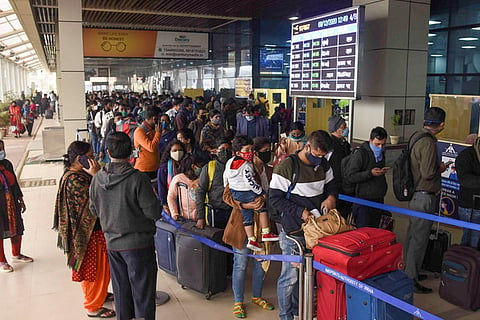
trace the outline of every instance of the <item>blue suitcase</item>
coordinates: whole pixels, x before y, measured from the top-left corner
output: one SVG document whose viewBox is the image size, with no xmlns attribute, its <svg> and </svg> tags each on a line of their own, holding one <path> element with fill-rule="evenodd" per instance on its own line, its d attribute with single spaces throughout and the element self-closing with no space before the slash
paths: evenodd
<svg viewBox="0 0 480 320">
<path fill-rule="evenodd" d="M 156 223 L 155 246 L 157 255 L 157 259 L 158 267 L 162 270 L 172 275 L 177 276 L 176 255 L 175 237 L 176 231 L 175 227 L 168 223 L 162 220 L 157 220 Z"/>
<path fill-rule="evenodd" d="M 361 314 L 361 319 L 382 320 L 413 320 L 413 316 L 381 300 L 375 298 L 370 295 L 351 286 L 346 285 L 347 315 L 347 319 L 358 319 Z M 367 279 L 363 282 L 373 287 L 383 291 L 410 304 L 413 304 L 413 281 L 407 277 L 403 271 L 398 270 L 391 272 L 382 274 Z"/>
</svg>

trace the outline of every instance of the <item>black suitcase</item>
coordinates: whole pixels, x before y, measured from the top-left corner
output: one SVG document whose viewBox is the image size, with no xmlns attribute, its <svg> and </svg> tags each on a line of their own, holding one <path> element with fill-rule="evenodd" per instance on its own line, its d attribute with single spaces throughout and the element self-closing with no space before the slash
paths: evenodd
<svg viewBox="0 0 480 320">
<path fill-rule="evenodd" d="M 457 245 L 453 245 L 444 255 L 442 272 L 439 293 L 440 297 L 453 304 L 469 310 L 476 310 L 480 308 L 480 251 L 470 247 Z"/>
<path fill-rule="evenodd" d="M 207 300 L 213 295 L 226 289 L 227 283 L 226 253 L 214 249 L 203 244 L 184 231 L 178 231 L 176 235 L 177 282 L 184 288 L 190 288 L 204 294 Z M 196 222 L 188 222 L 183 225 L 183 228 L 197 235 L 210 239 L 218 243 L 222 243 L 223 230 L 206 226 L 203 230 L 195 227 Z"/>
<path fill-rule="evenodd" d="M 53 119 L 53 110 L 49 109 L 48 109 L 46 110 L 45 111 L 45 118 L 48 119 Z"/>
<path fill-rule="evenodd" d="M 430 232 L 430 236 L 424 259 L 422 267 L 425 270 L 438 273 L 442 272 L 442 268 L 443 254 L 447 251 L 451 244 L 451 235 L 448 231 L 440 229 L 437 230 L 433 229 Z"/>
<path fill-rule="evenodd" d="M 176 228 L 172 225 L 162 220 L 158 220 L 156 223 L 155 246 L 157 255 L 157 259 L 158 267 L 162 270 L 172 275 L 176 276 L 177 272 L 176 259 L 176 255 L 175 238 Z"/>
</svg>

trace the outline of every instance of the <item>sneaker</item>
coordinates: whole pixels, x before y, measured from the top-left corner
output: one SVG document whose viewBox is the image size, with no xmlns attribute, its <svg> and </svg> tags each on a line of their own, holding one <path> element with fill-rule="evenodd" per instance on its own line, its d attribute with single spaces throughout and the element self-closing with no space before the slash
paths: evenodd
<svg viewBox="0 0 480 320">
<path fill-rule="evenodd" d="M 263 249 L 259 244 L 258 242 L 252 240 L 248 240 L 246 247 L 251 250 L 256 251 L 262 251 Z"/>
<path fill-rule="evenodd" d="M 17 256 L 13 256 L 12 258 L 12 262 L 19 262 L 26 263 L 30 263 L 34 261 L 33 258 L 27 256 L 20 254 L 22 255 Z"/>
<path fill-rule="evenodd" d="M 264 242 L 275 241 L 279 241 L 279 236 L 270 232 L 271 233 L 262 234 L 262 241 Z"/>
<path fill-rule="evenodd" d="M 7 263 L 0 263 L 0 272 L 3 273 L 9 273 L 14 271 L 14 269 Z"/>
</svg>

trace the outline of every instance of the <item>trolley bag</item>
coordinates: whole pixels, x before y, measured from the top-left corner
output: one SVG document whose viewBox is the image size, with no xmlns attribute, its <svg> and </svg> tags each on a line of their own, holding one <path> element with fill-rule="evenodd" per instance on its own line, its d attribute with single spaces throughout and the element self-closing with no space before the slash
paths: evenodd
<svg viewBox="0 0 480 320">
<path fill-rule="evenodd" d="M 226 289 L 227 285 L 227 268 L 226 264 L 227 260 L 226 255 L 224 252 L 211 248 L 195 239 L 188 233 L 184 231 L 178 231 L 176 235 L 177 275 L 177 282 L 184 288 L 190 288 L 204 294 L 207 300 L 213 295 Z M 187 231 L 222 244 L 223 230 L 206 226 L 205 229 L 199 229 L 195 227 L 196 222 L 186 222 L 182 227 Z"/>
<path fill-rule="evenodd" d="M 180 216 L 184 218 L 189 220 L 193 220 L 190 215 L 191 215 L 189 203 L 189 199 L 188 198 L 190 197 L 189 193 L 190 191 L 187 184 L 180 182 L 178 183 L 177 184 L 177 202 Z M 182 200 L 184 194 L 187 198 L 186 204 L 186 208 L 183 207 L 183 205 Z"/>
<path fill-rule="evenodd" d="M 319 239 L 318 245 L 313 248 L 314 260 L 358 280 L 363 280 L 376 275 L 403 268 L 403 262 L 402 245 L 396 242 L 396 234 L 387 230 L 366 227 Z M 324 320 L 342 320 L 346 319 L 345 283 L 321 272 L 317 272 L 317 318 Z"/>
<path fill-rule="evenodd" d="M 176 228 L 172 225 L 162 220 L 157 220 L 155 224 L 156 224 L 155 242 L 155 247 L 157 255 L 157 259 L 158 267 L 162 270 L 172 275 L 176 276 L 177 272 L 176 259 L 176 255 L 175 238 Z"/>
<path fill-rule="evenodd" d="M 412 320 L 413 316 L 408 313 L 401 310 L 354 287 L 347 284 L 346 291 L 347 319 L 356 319 L 358 315 L 362 315 L 362 319 L 369 319 L 373 320 L 377 319 L 392 320 Z M 384 292 L 413 305 L 413 281 L 407 277 L 403 271 L 398 270 L 391 272 L 382 274 L 366 279 L 364 283 L 374 288 L 384 291 Z"/>
<path fill-rule="evenodd" d="M 423 269 L 429 271 L 438 273 L 442 273 L 442 263 L 444 254 L 450 246 L 451 242 L 451 235 L 448 231 L 441 229 L 431 229 L 428 244 L 424 258 L 422 266 Z"/>
<path fill-rule="evenodd" d="M 441 298 L 453 304 L 469 310 L 476 310 L 480 308 L 480 251 L 470 247 L 458 245 L 454 245 L 446 251 L 443 259 L 443 263 L 439 293 Z"/>
<path fill-rule="evenodd" d="M 46 109 L 45 112 L 45 118 L 48 119 L 53 119 L 53 110 L 51 109 Z"/>
</svg>

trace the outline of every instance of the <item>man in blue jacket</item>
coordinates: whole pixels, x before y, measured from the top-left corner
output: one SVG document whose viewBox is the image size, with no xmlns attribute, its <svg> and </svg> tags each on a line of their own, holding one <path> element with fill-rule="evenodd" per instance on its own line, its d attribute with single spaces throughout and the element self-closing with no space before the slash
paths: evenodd
<svg viewBox="0 0 480 320">
<path fill-rule="evenodd" d="M 108 136 L 106 144 L 107 152 L 112 161 L 93 177 L 90 189 L 90 211 L 99 218 L 105 236 L 110 266 L 112 283 L 115 300 L 115 307 L 118 319 L 142 318 L 146 320 L 155 320 L 155 301 L 157 268 L 155 260 L 154 235 L 156 230 L 154 220 L 161 217 L 161 206 L 154 193 L 148 176 L 132 167 L 129 162 L 129 158 L 132 151 L 131 141 L 128 135 L 122 132 L 114 132 Z"/>
<path fill-rule="evenodd" d="M 253 106 L 248 105 L 245 109 L 244 115 L 237 120 L 237 125 L 236 134 L 237 136 L 241 135 L 245 135 L 251 138 L 260 137 L 268 137 L 269 135 L 268 123 L 267 119 L 260 115 L 255 115 Z"/>
</svg>

